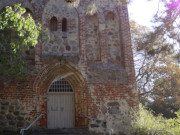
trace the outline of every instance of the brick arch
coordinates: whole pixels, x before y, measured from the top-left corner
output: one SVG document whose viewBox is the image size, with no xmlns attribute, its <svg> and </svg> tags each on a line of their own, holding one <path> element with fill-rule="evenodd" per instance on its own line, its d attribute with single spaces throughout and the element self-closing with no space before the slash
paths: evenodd
<svg viewBox="0 0 180 135">
<path fill-rule="evenodd" d="M 63 65 L 62 65 L 59 63 L 56 64 L 48 66 L 44 69 L 41 72 L 36 79 L 34 86 L 34 88 L 36 91 L 37 95 L 39 95 L 39 100 L 41 108 L 40 111 L 45 114 L 45 119 L 42 119 L 41 124 L 47 127 L 47 91 L 49 86 L 51 85 L 52 81 L 58 78 L 64 78 L 70 83 L 74 90 L 75 94 L 75 127 L 79 128 L 86 127 L 87 127 L 87 120 L 79 115 L 81 114 L 79 113 L 86 113 L 87 115 L 87 84 L 81 73 L 73 67 L 67 64 Z"/>
</svg>

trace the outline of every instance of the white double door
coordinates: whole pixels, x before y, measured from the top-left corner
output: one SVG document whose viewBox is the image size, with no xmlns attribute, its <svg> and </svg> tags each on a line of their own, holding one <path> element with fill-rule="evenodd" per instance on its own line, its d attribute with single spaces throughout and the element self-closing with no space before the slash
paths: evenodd
<svg viewBox="0 0 180 135">
<path fill-rule="evenodd" d="M 68 128 L 74 128 L 75 126 L 75 117 L 74 100 L 74 95 L 73 91 L 72 93 L 68 92 L 70 93 L 48 93 L 47 102 L 47 123 L 48 129 Z"/>
</svg>

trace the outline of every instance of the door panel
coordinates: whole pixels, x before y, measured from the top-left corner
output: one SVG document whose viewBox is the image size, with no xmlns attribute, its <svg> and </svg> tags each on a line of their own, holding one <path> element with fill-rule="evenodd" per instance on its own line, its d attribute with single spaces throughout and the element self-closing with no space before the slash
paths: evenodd
<svg viewBox="0 0 180 135">
<path fill-rule="evenodd" d="M 48 110 L 47 113 L 48 125 L 48 129 L 66 128 L 74 128 L 75 125 L 74 124 L 75 119 L 74 110 L 74 94 L 72 93 L 48 93 L 47 110 Z"/>
</svg>

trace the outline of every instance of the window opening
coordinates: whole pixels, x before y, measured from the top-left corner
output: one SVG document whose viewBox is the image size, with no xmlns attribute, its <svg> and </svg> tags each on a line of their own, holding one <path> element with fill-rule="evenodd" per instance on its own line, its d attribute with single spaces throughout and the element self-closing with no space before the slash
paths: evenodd
<svg viewBox="0 0 180 135">
<path fill-rule="evenodd" d="M 67 32 L 67 19 L 65 18 L 63 18 L 62 23 L 62 32 Z"/>
<path fill-rule="evenodd" d="M 50 30 L 53 31 L 57 31 L 57 18 L 56 17 L 52 17 L 50 21 Z"/>
<path fill-rule="evenodd" d="M 58 80 L 52 83 L 50 87 L 49 86 L 49 91 L 47 92 L 73 92 L 72 86 L 69 84 L 69 82 L 64 79 L 59 79 L 61 80 Z"/>
</svg>

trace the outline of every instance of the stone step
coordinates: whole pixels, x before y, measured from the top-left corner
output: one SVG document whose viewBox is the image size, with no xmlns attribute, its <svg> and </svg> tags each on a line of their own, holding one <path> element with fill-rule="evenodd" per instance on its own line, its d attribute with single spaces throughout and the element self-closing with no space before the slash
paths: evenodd
<svg viewBox="0 0 180 135">
<path fill-rule="evenodd" d="M 90 131 L 89 133 L 88 129 L 50 129 L 52 130 L 48 129 L 44 129 L 46 130 L 39 131 L 35 131 L 30 135 L 90 135 Z"/>
</svg>

